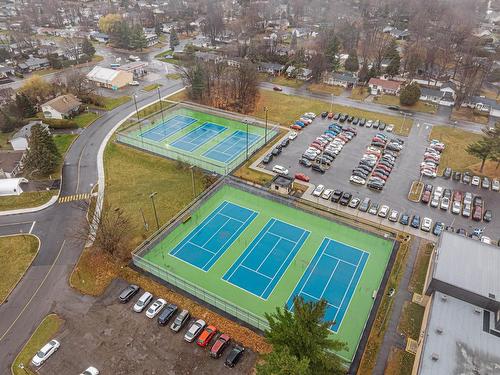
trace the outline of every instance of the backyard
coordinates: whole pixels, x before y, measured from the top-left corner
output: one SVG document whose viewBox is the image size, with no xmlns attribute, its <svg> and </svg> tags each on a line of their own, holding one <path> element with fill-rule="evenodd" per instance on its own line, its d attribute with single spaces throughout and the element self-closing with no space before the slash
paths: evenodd
<svg viewBox="0 0 500 375">
<path fill-rule="evenodd" d="M 374 97 L 374 101 L 380 104 L 397 106 L 401 107 L 401 109 L 420 112 L 429 113 L 433 114 L 438 110 L 436 105 L 421 101 L 420 100 L 415 104 L 411 106 L 401 105 L 399 99 L 399 97 L 391 95 L 383 95 Z"/>
</svg>

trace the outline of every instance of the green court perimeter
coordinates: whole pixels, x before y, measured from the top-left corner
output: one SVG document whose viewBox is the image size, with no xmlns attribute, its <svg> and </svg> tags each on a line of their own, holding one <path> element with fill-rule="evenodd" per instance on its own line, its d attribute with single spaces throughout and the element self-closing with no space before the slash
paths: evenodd
<svg viewBox="0 0 500 375">
<path fill-rule="evenodd" d="M 352 361 L 374 302 L 372 295 L 380 286 L 393 246 L 393 242 L 305 212 L 238 189 L 225 185 L 211 197 L 196 211 L 192 214 L 190 219 L 176 228 L 155 247 L 144 255 L 145 259 L 225 299 L 246 310 L 263 317 L 266 312 L 274 312 L 276 307 L 285 305 L 325 237 L 341 242 L 369 253 L 367 262 L 337 334 L 332 333 L 333 337 L 347 343 L 349 349 L 338 354 L 347 360 Z M 268 298 L 264 299 L 239 288 L 222 278 L 269 221 L 274 218 L 304 229 L 310 233 Z M 259 213 L 207 272 L 193 266 L 169 254 L 180 242 L 224 201 L 230 202 Z"/>
</svg>

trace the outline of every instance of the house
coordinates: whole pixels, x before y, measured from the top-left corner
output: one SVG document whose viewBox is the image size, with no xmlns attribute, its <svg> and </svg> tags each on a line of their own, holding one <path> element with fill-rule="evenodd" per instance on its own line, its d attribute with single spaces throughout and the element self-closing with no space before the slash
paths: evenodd
<svg viewBox="0 0 500 375">
<path fill-rule="evenodd" d="M 25 178 L 21 177 L 22 178 L 12 178 L 0 179 L 0 196 L 9 196 L 20 195 L 23 191 L 20 185 L 23 183 L 27 183 L 29 181 Z"/>
<path fill-rule="evenodd" d="M 496 374 L 500 361 L 500 277 L 500 253 L 497 247 L 444 230 L 431 257 L 424 286 L 424 299 L 425 307 L 421 329 L 416 343 L 416 354 L 412 371 L 413 375 L 467 374 Z"/>
<path fill-rule="evenodd" d="M 440 101 L 444 93 L 439 90 L 440 89 L 425 87 L 426 86 L 422 86 L 420 87 L 421 93 L 420 100 L 434 103 L 439 104 Z"/>
<path fill-rule="evenodd" d="M 11 76 L 15 74 L 15 68 L 11 66 L 5 65 L 0 65 L 0 78 L 5 78 L 9 76 Z"/>
<path fill-rule="evenodd" d="M 115 69 L 123 71 L 130 72 L 133 74 L 133 78 L 136 79 L 140 77 L 142 77 L 147 74 L 146 66 L 147 67 L 148 66 L 148 62 L 142 61 L 135 61 L 120 66 Z"/>
<path fill-rule="evenodd" d="M 31 121 L 26 125 L 16 132 L 9 141 L 14 151 L 23 151 L 27 150 L 28 146 L 28 140 L 31 134 L 31 128 L 35 125 L 40 125 L 50 134 L 49 126 L 40 121 Z"/>
<path fill-rule="evenodd" d="M 25 151 L 23 150 L 16 150 L 12 151 L 4 151 L 0 152 L 0 179 L 5 178 L 11 178 L 15 177 L 20 170 L 23 157 L 24 157 Z"/>
<path fill-rule="evenodd" d="M 204 62 L 209 62 L 218 63 L 222 61 L 223 60 L 222 56 L 219 55 L 214 53 L 208 52 L 196 51 L 195 54 L 195 58 Z"/>
<path fill-rule="evenodd" d="M 452 107 L 455 103 L 456 97 L 456 86 L 453 82 L 449 81 L 440 86 L 440 90 L 443 94 L 443 95 L 439 103 L 440 105 Z"/>
<path fill-rule="evenodd" d="M 270 189 L 281 194 L 287 195 L 291 193 L 293 189 L 293 185 L 294 179 L 293 177 L 281 175 L 277 174 L 272 180 L 270 184 Z"/>
<path fill-rule="evenodd" d="M 285 66 L 281 64 L 264 62 L 259 64 L 257 68 L 259 72 L 265 73 L 273 75 L 280 75 L 283 71 Z"/>
<path fill-rule="evenodd" d="M 45 118 L 60 119 L 70 118 L 79 113 L 80 107 L 82 103 L 77 97 L 72 94 L 65 94 L 57 97 L 43 104 L 42 105 L 42 111 Z"/>
<path fill-rule="evenodd" d="M 490 99 L 482 96 L 474 96 L 470 97 L 464 101 L 461 106 L 464 107 L 473 109 L 493 117 L 500 117 L 500 105 L 494 99 Z"/>
<path fill-rule="evenodd" d="M 403 30 L 400 30 L 396 28 L 393 28 L 393 29 L 389 31 L 390 35 L 396 39 L 399 40 L 404 40 L 408 39 L 409 35 L 410 35 L 408 30 L 407 29 Z"/>
<path fill-rule="evenodd" d="M 157 34 L 155 33 L 145 33 L 146 44 L 148 48 L 158 43 L 159 42 L 159 38 Z"/>
<path fill-rule="evenodd" d="M 49 66 L 49 60 L 46 58 L 36 58 L 31 56 L 24 62 L 17 65 L 17 66 L 20 71 L 24 73 L 31 72 L 45 68 Z"/>
<path fill-rule="evenodd" d="M 356 86 L 358 80 L 357 77 L 351 74 L 343 73 L 330 73 L 325 75 L 323 79 L 323 83 L 330 85 L 336 86 L 340 86 L 345 88 L 352 87 Z"/>
<path fill-rule="evenodd" d="M 308 29 L 304 28 L 296 28 L 291 32 L 298 38 L 302 38 L 307 36 L 311 33 L 310 32 Z"/>
<path fill-rule="evenodd" d="M 291 78 L 295 77 L 296 78 L 300 80 L 307 81 L 311 79 L 312 77 L 312 70 L 305 68 L 298 68 L 298 69 L 291 65 L 285 71 L 288 77 Z"/>
<path fill-rule="evenodd" d="M 133 80 L 133 73 L 131 72 L 120 70 L 115 70 L 99 66 L 95 66 L 87 75 L 87 78 L 98 86 L 115 90 L 119 89 L 130 84 Z"/>
<path fill-rule="evenodd" d="M 396 81 L 377 78 L 371 78 L 368 83 L 369 88 L 372 95 L 380 95 L 384 94 L 393 95 L 398 95 L 401 88 L 401 82 Z"/>
<path fill-rule="evenodd" d="M 108 43 L 110 38 L 108 34 L 103 33 L 99 32 L 91 32 L 90 35 L 90 39 L 94 40 L 101 43 Z"/>
<path fill-rule="evenodd" d="M 0 88 L 0 105 L 4 105 L 15 99 L 15 97 L 16 93 L 14 89 L 10 87 L 2 87 L 4 88 Z"/>
</svg>

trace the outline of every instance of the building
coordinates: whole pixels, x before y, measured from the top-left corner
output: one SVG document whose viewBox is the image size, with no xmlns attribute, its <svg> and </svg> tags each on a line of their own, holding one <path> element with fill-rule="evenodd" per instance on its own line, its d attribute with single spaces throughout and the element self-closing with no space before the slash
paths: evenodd
<svg viewBox="0 0 500 375">
<path fill-rule="evenodd" d="M 470 108 L 493 117 L 500 117 L 500 105 L 494 99 L 490 99 L 482 96 L 473 96 L 464 101 L 461 106 L 463 107 Z"/>
<path fill-rule="evenodd" d="M 101 43 L 108 43 L 110 38 L 109 35 L 104 33 L 98 32 L 92 32 L 91 31 L 90 36 L 91 39 Z"/>
<path fill-rule="evenodd" d="M 40 58 L 30 57 L 24 62 L 17 65 L 18 69 L 19 70 L 23 73 L 26 73 L 42 69 L 50 66 L 49 62 L 47 58 Z"/>
<path fill-rule="evenodd" d="M 22 182 L 23 183 L 27 183 L 29 181 L 25 178 L 20 177 L 22 178 L 12 178 L 0 179 L 0 196 L 7 196 L 20 195 L 23 191 L 21 187 Z"/>
<path fill-rule="evenodd" d="M 368 83 L 369 88 L 372 95 L 380 95 L 384 94 L 391 95 L 399 95 L 401 87 L 401 82 L 396 81 L 377 78 L 371 78 Z"/>
<path fill-rule="evenodd" d="M 453 82 L 449 81 L 440 86 L 440 90 L 443 94 L 443 95 L 439 103 L 440 105 L 452 107 L 455 103 L 456 97 L 456 86 Z"/>
<path fill-rule="evenodd" d="M 424 289 L 429 299 L 426 305 L 422 328 L 412 374 L 427 375 L 456 374 L 498 374 L 500 365 L 500 271 L 500 252 L 498 247 L 445 231 L 441 235 L 436 250 L 432 253 Z"/>
<path fill-rule="evenodd" d="M 281 64 L 264 62 L 259 64 L 257 68 L 259 72 L 265 73 L 273 75 L 280 75 L 283 71 L 285 66 Z"/>
<path fill-rule="evenodd" d="M 196 51 L 195 54 L 195 58 L 198 60 L 205 62 L 210 62 L 217 63 L 222 62 L 223 58 L 222 56 L 214 53 L 208 52 Z"/>
<path fill-rule="evenodd" d="M 159 38 L 157 34 L 153 32 L 154 33 L 147 32 L 149 33 L 145 33 L 145 38 L 147 47 L 150 47 L 158 43 L 159 42 Z"/>
<path fill-rule="evenodd" d="M 95 66 L 87 75 L 88 79 L 93 82 L 97 85 L 101 87 L 108 88 L 113 90 L 117 90 L 129 84 L 133 81 L 133 73 L 128 71 L 118 70 L 111 69 L 98 66 Z"/>
<path fill-rule="evenodd" d="M 312 70 L 305 68 L 298 68 L 298 69 L 291 65 L 286 69 L 286 73 L 289 78 L 296 78 L 300 80 L 307 81 L 308 81 L 313 78 L 312 77 Z"/>
<path fill-rule="evenodd" d="M 389 32 L 391 36 L 398 40 L 404 40 L 408 39 L 409 35 L 410 35 L 408 30 L 400 30 L 396 28 L 394 28 L 389 31 Z"/>
<path fill-rule="evenodd" d="M 270 184 L 270 189 L 281 194 L 287 195 L 291 193 L 293 189 L 293 185 L 294 179 L 293 177 L 285 176 L 277 174 L 273 179 Z"/>
<path fill-rule="evenodd" d="M 22 160 L 24 156 L 24 150 L 17 151 L 15 150 L 13 151 L 4 151 L 0 152 L 0 179 L 8 178 L 12 178 L 16 176 L 19 172 L 21 168 Z"/>
<path fill-rule="evenodd" d="M 345 88 L 350 88 L 356 86 L 358 80 L 357 77 L 351 74 L 343 73 L 329 73 L 331 74 L 326 74 L 323 80 L 323 83 L 330 85 L 337 86 L 341 86 Z"/>
<path fill-rule="evenodd" d="M 133 73 L 133 78 L 136 79 L 142 77 L 147 74 L 146 66 L 147 67 L 148 66 L 148 62 L 142 61 L 135 61 L 119 66 L 121 67 L 115 68 L 118 70 L 129 72 Z"/>
<path fill-rule="evenodd" d="M 422 86 L 420 87 L 421 91 L 421 95 L 419 99 L 422 101 L 425 101 L 434 103 L 439 104 L 440 101 L 443 96 L 443 91 L 442 93 L 439 89 L 424 87 L 426 86 Z"/>
<path fill-rule="evenodd" d="M 36 125 L 41 125 L 50 135 L 49 125 L 45 124 L 40 121 L 31 121 L 26 125 L 16 132 L 9 141 L 14 151 L 25 151 L 28 147 L 28 140 L 31 134 L 31 128 Z"/>
<path fill-rule="evenodd" d="M 72 94 L 64 94 L 66 95 L 61 95 L 43 104 L 42 105 L 42 111 L 45 118 L 58 119 L 62 119 L 71 118 L 78 114 L 82 103 L 77 97 Z"/>
</svg>

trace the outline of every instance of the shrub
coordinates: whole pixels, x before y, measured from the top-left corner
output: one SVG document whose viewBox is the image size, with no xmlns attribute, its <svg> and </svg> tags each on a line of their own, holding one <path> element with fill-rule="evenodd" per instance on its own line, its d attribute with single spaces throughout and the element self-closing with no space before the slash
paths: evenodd
<svg viewBox="0 0 500 375">
<path fill-rule="evenodd" d="M 78 128 L 78 124 L 74 121 L 73 120 L 61 119 L 43 119 L 42 122 L 47 124 L 52 129 L 71 129 Z"/>
</svg>

